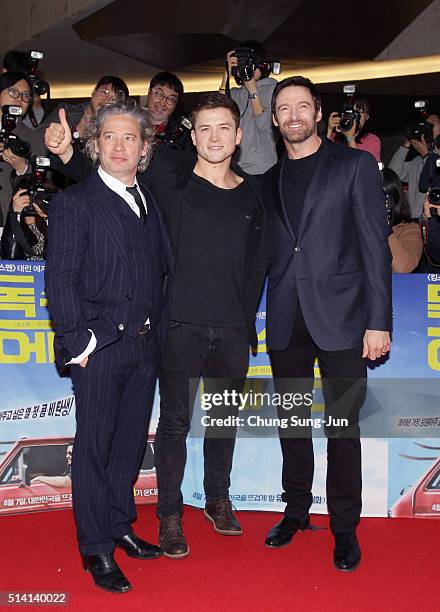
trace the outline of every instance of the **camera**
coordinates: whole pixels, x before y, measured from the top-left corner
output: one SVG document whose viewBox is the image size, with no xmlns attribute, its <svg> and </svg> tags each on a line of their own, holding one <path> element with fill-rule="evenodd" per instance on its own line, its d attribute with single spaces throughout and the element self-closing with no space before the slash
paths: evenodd
<svg viewBox="0 0 440 612">
<path fill-rule="evenodd" d="M 50 88 L 49 83 L 39 78 L 36 73 L 38 66 L 39 60 L 43 59 L 43 53 L 38 51 L 28 51 L 27 55 L 30 68 L 26 75 L 32 87 L 33 93 L 40 96 L 50 92 Z"/>
<path fill-rule="evenodd" d="M 22 108 L 18 106 L 8 105 L 4 105 L 2 108 L 2 113 L 0 133 L 0 143 L 4 145 L 4 149 L 9 148 L 13 154 L 19 157 L 25 158 L 29 157 L 31 150 L 31 145 L 27 142 L 22 140 L 12 132 L 16 128 L 17 118 L 22 115 Z"/>
<path fill-rule="evenodd" d="M 34 216 L 39 214 L 34 207 L 34 203 L 47 215 L 51 197 L 56 194 L 56 190 L 49 188 L 45 185 L 47 178 L 47 173 L 50 166 L 50 159 L 45 157 L 36 156 L 33 161 L 32 166 L 32 172 L 27 192 L 30 198 L 29 205 L 24 208 L 21 214 L 24 216 Z"/>
<path fill-rule="evenodd" d="M 183 135 L 192 129 L 192 123 L 186 116 L 182 115 L 177 121 L 171 130 L 167 130 L 156 135 L 154 142 L 154 146 L 164 146 L 170 149 L 181 150 L 182 147 L 180 146 L 185 139 L 180 140 Z"/>
<path fill-rule="evenodd" d="M 440 205 L 440 188 L 430 188 L 428 194 L 428 199 L 429 203 L 436 205 Z M 433 214 L 432 209 L 431 210 L 431 214 Z M 436 211 L 435 216 L 437 213 Z"/>
<path fill-rule="evenodd" d="M 178 143 L 176 144 L 179 139 L 186 131 L 190 131 L 192 128 L 192 124 L 190 120 L 186 117 L 182 115 L 178 121 L 175 127 L 170 136 L 167 140 L 167 144 L 170 148 L 174 148 L 179 149 Z"/>
<path fill-rule="evenodd" d="M 244 82 L 251 80 L 253 77 L 256 69 L 260 69 L 263 77 L 268 76 L 271 72 L 276 75 L 281 74 L 281 66 L 280 62 L 272 60 L 268 61 L 257 61 L 255 50 L 251 47 L 239 47 L 234 50 L 234 55 L 237 57 L 238 65 L 233 67 L 231 72 L 239 86 Z"/>
<path fill-rule="evenodd" d="M 433 143 L 433 128 L 432 124 L 427 122 L 426 119 L 428 117 L 427 102 L 426 100 L 419 100 L 414 103 L 414 107 L 416 110 L 416 121 L 410 123 L 405 126 L 405 135 L 408 140 L 416 140 L 421 141 L 422 137 L 423 136 L 429 148 Z"/>
<path fill-rule="evenodd" d="M 359 132 L 361 114 L 354 107 L 354 97 L 356 89 L 354 84 L 348 84 L 343 86 L 343 91 L 345 98 L 344 109 L 341 114 L 339 127 L 342 132 L 346 132 L 351 131 L 354 125 L 356 125 L 355 132 Z"/>
</svg>

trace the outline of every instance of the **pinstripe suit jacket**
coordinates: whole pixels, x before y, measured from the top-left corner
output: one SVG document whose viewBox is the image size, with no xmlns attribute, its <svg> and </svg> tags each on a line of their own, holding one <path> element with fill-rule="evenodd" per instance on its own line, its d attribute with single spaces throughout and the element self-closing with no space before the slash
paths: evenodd
<svg viewBox="0 0 440 612">
<path fill-rule="evenodd" d="M 122 336 L 121 323 L 127 318 L 130 306 L 131 277 L 123 226 L 120 213 L 121 198 L 104 184 L 95 171 L 88 179 L 58 194 L 52 201 L 49 225 L 48 253 L 45 277 L 46 292 L 49 300 L 49 310 L 56 328 L 55 355 L 59 365 L 82 353 L 90 342 L 90 328 L 98 339 L 95 352 L 118 340 Z M 162 290 L 163 311 L 159 332 L 160 340 L 165 337 L 168 300 L 168 281 L 172 273 L 172 254 L 167 234 L 153 195 L 144 188 L 149 205 L 154 207 L 159 221 L 162 256 Z M 140 317 L 146 313 L 138 313 Z"/>
</svg>

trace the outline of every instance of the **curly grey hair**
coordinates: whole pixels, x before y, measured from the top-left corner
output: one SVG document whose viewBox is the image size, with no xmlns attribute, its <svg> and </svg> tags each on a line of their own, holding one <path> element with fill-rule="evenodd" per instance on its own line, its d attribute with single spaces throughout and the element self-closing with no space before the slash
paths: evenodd
<svg viewBox="0 0 440 612">
<path fill-rule="evenodd" d="M 146 154 L 142 156 L 138 164 L 138 171 L 142 172 L 146 170 L 152 155 L 152 145 L 154 133 L 154 129 L 151 123 L 150 116 L 147 110 L 139 107 L 135 101 L 131 100 L 125 101 L 117 101 L 113 103 L 104 105 L 89 123 L 89 127 L 87 131 L 85 148 L 94 165 L 98 165 L 99 161 L 99 156 L 95 149 L 95 143 L 101 134 L 102 126 L 106 118 L 115 115 L 128 115 L 137 121 L 140 129 L 142 144 L 148 143 L 148 148 Z"/>
</svg>

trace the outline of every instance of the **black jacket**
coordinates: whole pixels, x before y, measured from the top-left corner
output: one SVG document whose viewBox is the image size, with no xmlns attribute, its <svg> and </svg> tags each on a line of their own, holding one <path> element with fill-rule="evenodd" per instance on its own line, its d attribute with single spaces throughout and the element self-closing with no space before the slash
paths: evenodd
<svg viewBox="0 0 440 612">
<path fill-rule="evenodd" d="M 296 306 L 299 299 L 307 327 L 315 343 L 322 349 L 328 351 L 342 350 L 361 345 L 365 329 L 391 331 L 391 255 L 388 244 L 388 228 L 383 197 L 381 177 L 374 159 L 369 153 L 357 151 L 323 138 L 321 151 L 306 195 L 297 236 L 292 229 L 285 208 L 292 203 L 284 201 L 282 182 L 285 157 L 264 175 L 263 183 L 270 235 L 270 267 L 267 295 L 267 344 L 270 349 L 285 350 L 291 336 L 295 317 Z"/>
<path fill-rule="evenodd" d="M 144 183 L 153 193 L 159 206 L 171 239 L 172 246 L 175 254 L 179 241 L 182 215 L 184 210 L 183 192 L 193 172 L 197 159 L 197 155 L 190 152 L 179 152 L 167 150 L 156 156 L 145 174 L 139 176 L 139 181 Z M 240 167 L 234 164 L 233 169 L 235 173 L 244 178 L 254 194 L 258 205 L 258 213 L 255 218 L 246 249 L 243 283 L 244 307 L 249 340 L 252 347 L 256 347 L 258 343 L 255 328 L 255 316 L 262 289 L 267 267 L 266 223 L 259 178 L 245 174 Z"/>
</svg>

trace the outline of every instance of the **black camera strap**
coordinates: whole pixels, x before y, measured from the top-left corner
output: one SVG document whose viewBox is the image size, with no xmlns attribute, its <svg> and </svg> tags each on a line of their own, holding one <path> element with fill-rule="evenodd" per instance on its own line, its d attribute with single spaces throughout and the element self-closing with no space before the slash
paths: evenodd
<svg viewBox="0 0 440 612">
<path fill-rule="evenodd" d="M 225 87 L 225 95 L 228 97 L 230 97 L 230 79 L 229 68 L 227 60 L 225 60 L 226 69 L 227 77 Z"/>
</svg>

